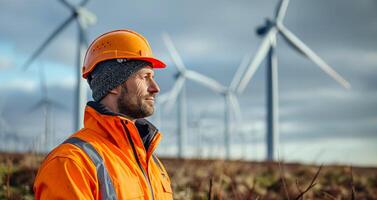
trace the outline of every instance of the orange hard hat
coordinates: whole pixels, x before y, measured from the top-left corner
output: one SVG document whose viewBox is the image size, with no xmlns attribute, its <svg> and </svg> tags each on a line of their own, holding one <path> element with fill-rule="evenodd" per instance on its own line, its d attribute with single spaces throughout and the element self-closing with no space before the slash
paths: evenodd
<svg viewBox="0 0 377 200">
<path fill-rule="evenodd" d="M 95 39 L 89 47 L 86 53 L 82 70 L 82 74 L 83 78 L 87 78 L 88 74 L 94 69 L 97 64 L 103 61 L 113 59 L 130 59 L 141 60 L 146 61 L 151 63 L 153 68 L 163 68 L 167 65 L 161 61 L 157 59 L 153 56 L 151 48 L 147 40 L 141 35 L 133 31 L 129 30 L 116 30 L 104 34 Z"/>
</svg>

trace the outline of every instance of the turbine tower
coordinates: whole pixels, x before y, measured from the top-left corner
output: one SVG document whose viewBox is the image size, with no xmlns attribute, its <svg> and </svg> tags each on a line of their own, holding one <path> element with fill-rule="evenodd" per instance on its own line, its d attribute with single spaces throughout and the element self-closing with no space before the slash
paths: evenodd
<svg viewBox="0 0 377 200">
<path fill-rule="evenodd" d="M 237 87 L 241 80 L 242 76 L 242 74 L 245 70 L 250 59 L 250 55 L 245 55 L 242 60 L 229 86 L 223 94 L 225 103 L 224 119 L 225 129 L 225 134 L 226 154 L 226 158 L 229 159 L 231 154 L 230 149 L 231 149 L 230 145 L 231 141 L 231 132 L 234 130 L 238 130 L 232 127 L 231 118 L 231 114 L 233 110 L 235 120 L 237 124 L 242 123 L 241 111 L 239 102 L 237 96 Z"/>
<path fill-rule="evenodd" d="M 76 78 L 77 84 L 75 93 L 74 120 L 74 127 L 75 131 L 80 129 L 83 124 L 83 115 L 85 106 L 87 99 L 86 89 L 86 85 L 85 81 L 81 77 L 81 68 L 86 48 L 88 44 L 86 31 L 89 26 L 96 23 L 96 16 L 84 7 L 88 2 L 88 0 L 84 0 L 77 6 L 72 5 L 65 0 L 58 0 L 71 11 L 71 15 L 59 26 L 55 29 L 52 33 L 39 47 L 25 63 L 22 69 L 26 70 L 32 63 L 45 49 L 54 39 L 74 21 L 76 21 L 78 26 L 78 32 L 77 61 Z"/>
<path fill-rule="evenodd" d="M 242 93 L 265 57 L 267 56 L 267 93 L 267 160 L 274 160 L 275 147 L 278 140 L 278 80 L 277 59 L 275 50 L 276 46 L 277 34 L 281 35 L 287 43 L 297 51 L 302 54 L 316 64 L 322 70 L 345 88 L 350 89 L 350 84 L 333 69 L 313 51 L 296 36 L 283 25 L 283 20 L 285 16 L 289 2 L 289 0 L 281 0 L 279 3 L 275 13 L 274 19 L 267 19 L 265 25 L 258 28 L 256 33 L 264 37 L 260 46 L 255 56 L 241 80 L 237 88 L 237 93 Z"/>
<path fill-rule="evenodd" d="M 186 120 L 186 108 L 184 95 L 185 95 L 184 87 L 185 79 L 189 79 L 223 96 L 225 101 L 224 116 L 224 144 L 226 151 L 226 159 L 230 159 L 230 145 L 231 123 L 231 112 L 233 111 L 236 117 L 236 119 L 240 119 L 240 110 L 238 101 L 235 95 L 237 86 L 241 76 L 242 70 L 238 70 L 229 88 L 227 88 L 215 80 L 192 70 L 188 70 L 185 66 L 170 37 L 166 33 L 163 36 L 164 41 L 177 68 L 178 72 L 176 76 L 176 81 L 173 88 L 170 93 L 167 104 L 167 109 L 170 110 L 174 104 L 177 98 L 179 98 L 178 101 L 179 106 L 178 108 L 179 130 L 178 134 L 179 138 L 179 150 L 182 151 L 182 143 L 183 145 L 182 137 L 186 128 L 187 121 Z M 240 68 L 246 66 L 241 64 Z"/>
</svg>

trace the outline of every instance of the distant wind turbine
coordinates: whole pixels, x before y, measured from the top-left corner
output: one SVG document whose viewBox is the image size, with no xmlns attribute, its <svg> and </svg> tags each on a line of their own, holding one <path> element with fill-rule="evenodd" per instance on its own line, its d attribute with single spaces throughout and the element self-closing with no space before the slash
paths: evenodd
<svg viewBox="0 0 377 200">
<path fill-rule="evenodd" d="M 187 125 L 186 116 L 185 99 L 184 84 L 186 78 L 208 88 L 213 91 L 223 96 L 225 100 L 224 123 L 225 128 L 224 133 L 224 140 L 226 152 L 226 158 L 229 159 L 230 157 L 230 145 L 231 123 L 231 119 L 230 115 L 232 111 L 235 113 L 236 119 L 240 119 L 240 110 L 238 101 L 235 95 L 236 90 L 235 90 L 241 76 L 242 71 L 238 70 L 229 88 L 227 88 L 215 80 L 211 78 L 194 71 L 187 69 L 184 64 L 170 37 L 166 33 L 163 36 L 164 41 L 177 68 L 178 72 L 176 76 L 176 81 L 170 93 L 167 104 L 167 109 L 170 110 L 176 101 L 177 98 L 179 98 L 178 119 L 180 119 L 179 126 L 179 138 L 182 140 L 183 133 L 186 129 L 186 123 Z M 182 141 L 179 140 L 179 145 L 182 145 Z M 246 65 L 242 65 L 239 67 L 243 67 Z"/>
<path fill-rule="evenodd" d="M 229 159 L 231 154 L 230 150 L 231 148 L 231 132 L 234 130 L 238 130 L 232 127 L 231 119 L 231 115 L 232 111 L 233 111 L 236 123 L 238 124 L 241 123 L 242 119 L 240 106 L 237 97 L 237 91 L 236 93 L 237 86 L 241 80 L 242 74 L 245 70 L 247 66 L 247 62 L 249 61 L 250 57 L 248 56 L 244 56 L 231 82 L 229 87 L 222 93 L 219 91 L 218 92 L 224 96 L 225 104 L 224 119 L 225 131 L 225 137 L 224 139 L 226 147 L 226 158 Z"/>
<path fill-rule="evenodd" d="M 53 124 L 53 108 L 64 109 L 64 106 L 57 102 L 52 100 L 48 97 L 48 91 L 46 81 L 45 73 L 44 69 L 44 65 L 42 63 L 39 68 L 39 75 L 41 94 L 41 100 L 30 109 L 31 111 L 35 111 L 39 109 L 42 109 L 43 113 L 44 125 L 44 132 L 43 137 L 41 137 L 45 150 L 49 150 L 50 146 L 53 142 L 54 141 L 53 128 L 52 130 Z"/>
<path fill-rule="evenodd" d="M 236 95 L 236 90 L 237 86 L 241 80 L 242 74 L 245 70 L 247 66 L 247 63 L 251 57 L 247 55 L 242 60 L 231 82 L 229 87 L 222 86 L 221 84 L 214 80 L 210 79 L 212 81 L 201 81 L 201 84 L 214 91 L 224 97 L 224 104 L 225 102 L 224 111 L 224 134 L 225 156 L 226 159 L 230 159 L 231 154 L 230 149 L 231 151 L 231 133 L 235 130 L 232 126 L 231 119 L 231 115 L 233 112 L 236 123 L 237 122 L 238 124 L 241 120 L 241 111 L 240 107 L 239 102 Z"/>
<path fill-rule="evenodd" d="M 88 2 L 88 0 L 84 0 L 77 6 L 72 5 L 65 0 L 58 0 L 71 11 L 71 15 L 59 26 L 55 29 L 49 37 L 43 42 L 26 62 L 23 66 L 23 69 L 26 70 L 32 63 L 45 49 L 54 39 L 74 21 L 77 21 L 78 27 L 78 49 L 76 77 L 77 81 L 76 92 L 75 98 L 74 129 L 77 130 L 81 128 L 83 123 L 83 118 L 84 108 L 87 100 L 86 91 L 86 85 L 85 81 L 81 77 L 81 69 L 82 63 L 86 48 L 88 44 L 86 31 L 89 26 L 95 24 L 97 19 L 95 15 L 84 7 Z"/>
<path fill-rule="evenodd" d="M 196 151 L 195 153 L 196 157 L 200 159 L 204 157 L 204 149 L 205 151 L 204 145 L 206 145 L 208 148 L 208 144 L 206 144 L 203 141 L 204 137 L 205 139 L 205 134 L 202 133 L 207 133 L 207 129 L 205 128 L 206 124 L 207 120 L 208 122 L 209 107 L 207 107 L 202 110 L 200 110 L 195 118 L 192 122 L 192 126 L 194 130 L 195 134 L 194 133 L 195 139 L 195 143 L 196 144 L 192 145 L 196 147 Z"/>
<path fill-rule="evenodd" d="M 175 77 L 175 82 L 173 87 L 170 91 L 168 97 L 165 108 L 166 111 L 170 112 L 177 101 L 178 110 L 177 108 L 177 122 L 178 132 L 177 136 L 178 156 L 179 158 L 183 158 L 184 138 L 186 136 L 187 124 L 186 98 L 185 95 L 185 84 L 186 78 L 190 78 L 195 77 L 197 73 L 190 70 L 187 70 L 171 39 L 167 33 L 163 33 L 162 38 L 178 71 Z"/>
<path fill-rule="evenodd" d="M 315 63 L 322 70 L 345 88 L 350 89 L 351 85 L 322 59 L 296 36 L 283 25 L 283 20 L 285 16 L 289 2 L 289 0 L 281 0 L 276 10 L 274 20 L 267 19 L 265 25 L 258 28 L 256 34 L 264 36 L 264 38 L 253 60 L 244 74 L 237 88 L 237 93 L 242 93 L 265 57 L 267 56 L 268 61 L 267 66 L 267 142 L 267 160 L 274 160 L 274 151 L 278 135 L 278 82 L 277 59 L 275 51 L 276 46 L 277 34 L 279 33 L 289 45 Z"/>
</svg>

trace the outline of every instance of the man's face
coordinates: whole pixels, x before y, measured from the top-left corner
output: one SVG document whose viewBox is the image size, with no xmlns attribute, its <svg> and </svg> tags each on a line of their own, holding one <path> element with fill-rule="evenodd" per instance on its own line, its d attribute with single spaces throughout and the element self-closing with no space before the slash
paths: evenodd
<svg viewBox="0 0 377 200">
<path fill-rule="evenodd" d="M 120 113 L 135 119 L 147 117 L 152 115 L 154 111 L 154 106 L 155 98 L 156 94 L 160 91 L 158 84 L 154 81 L 154 71 L 150 66 L 146 66 L 135 73 L 128 78 L 126 82 L 121 85 L 121 91 L 117 101 L 117 104 L 119 112 Z"/>
</svg>

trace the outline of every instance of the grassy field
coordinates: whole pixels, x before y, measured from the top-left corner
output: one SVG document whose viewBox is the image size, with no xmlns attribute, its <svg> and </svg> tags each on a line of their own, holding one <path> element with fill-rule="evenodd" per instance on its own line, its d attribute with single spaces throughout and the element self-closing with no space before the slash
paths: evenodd
<svg viewBox="0 0 377 200">
<path fill-rule="evenodd" d="M 179 200 L 196 199 L 230 199 L 232 200 L 293 199 L 377 199 L 377 168 L 369 168 L 345 166 L 317 166 L 286 163 L 258 162 L 232 161 L 210 160 L 194 160 L 162 159 L 170 175 L 174 192 L 174 198 Z M 4 153 L 0 155 L 0 199 L 11 199 L 15 200 L 24 199 L 33 199 L 32 186 L 36 171 L 43 157 L 43 156 L 31 154 L 14 154 Z"/>
</svg>

